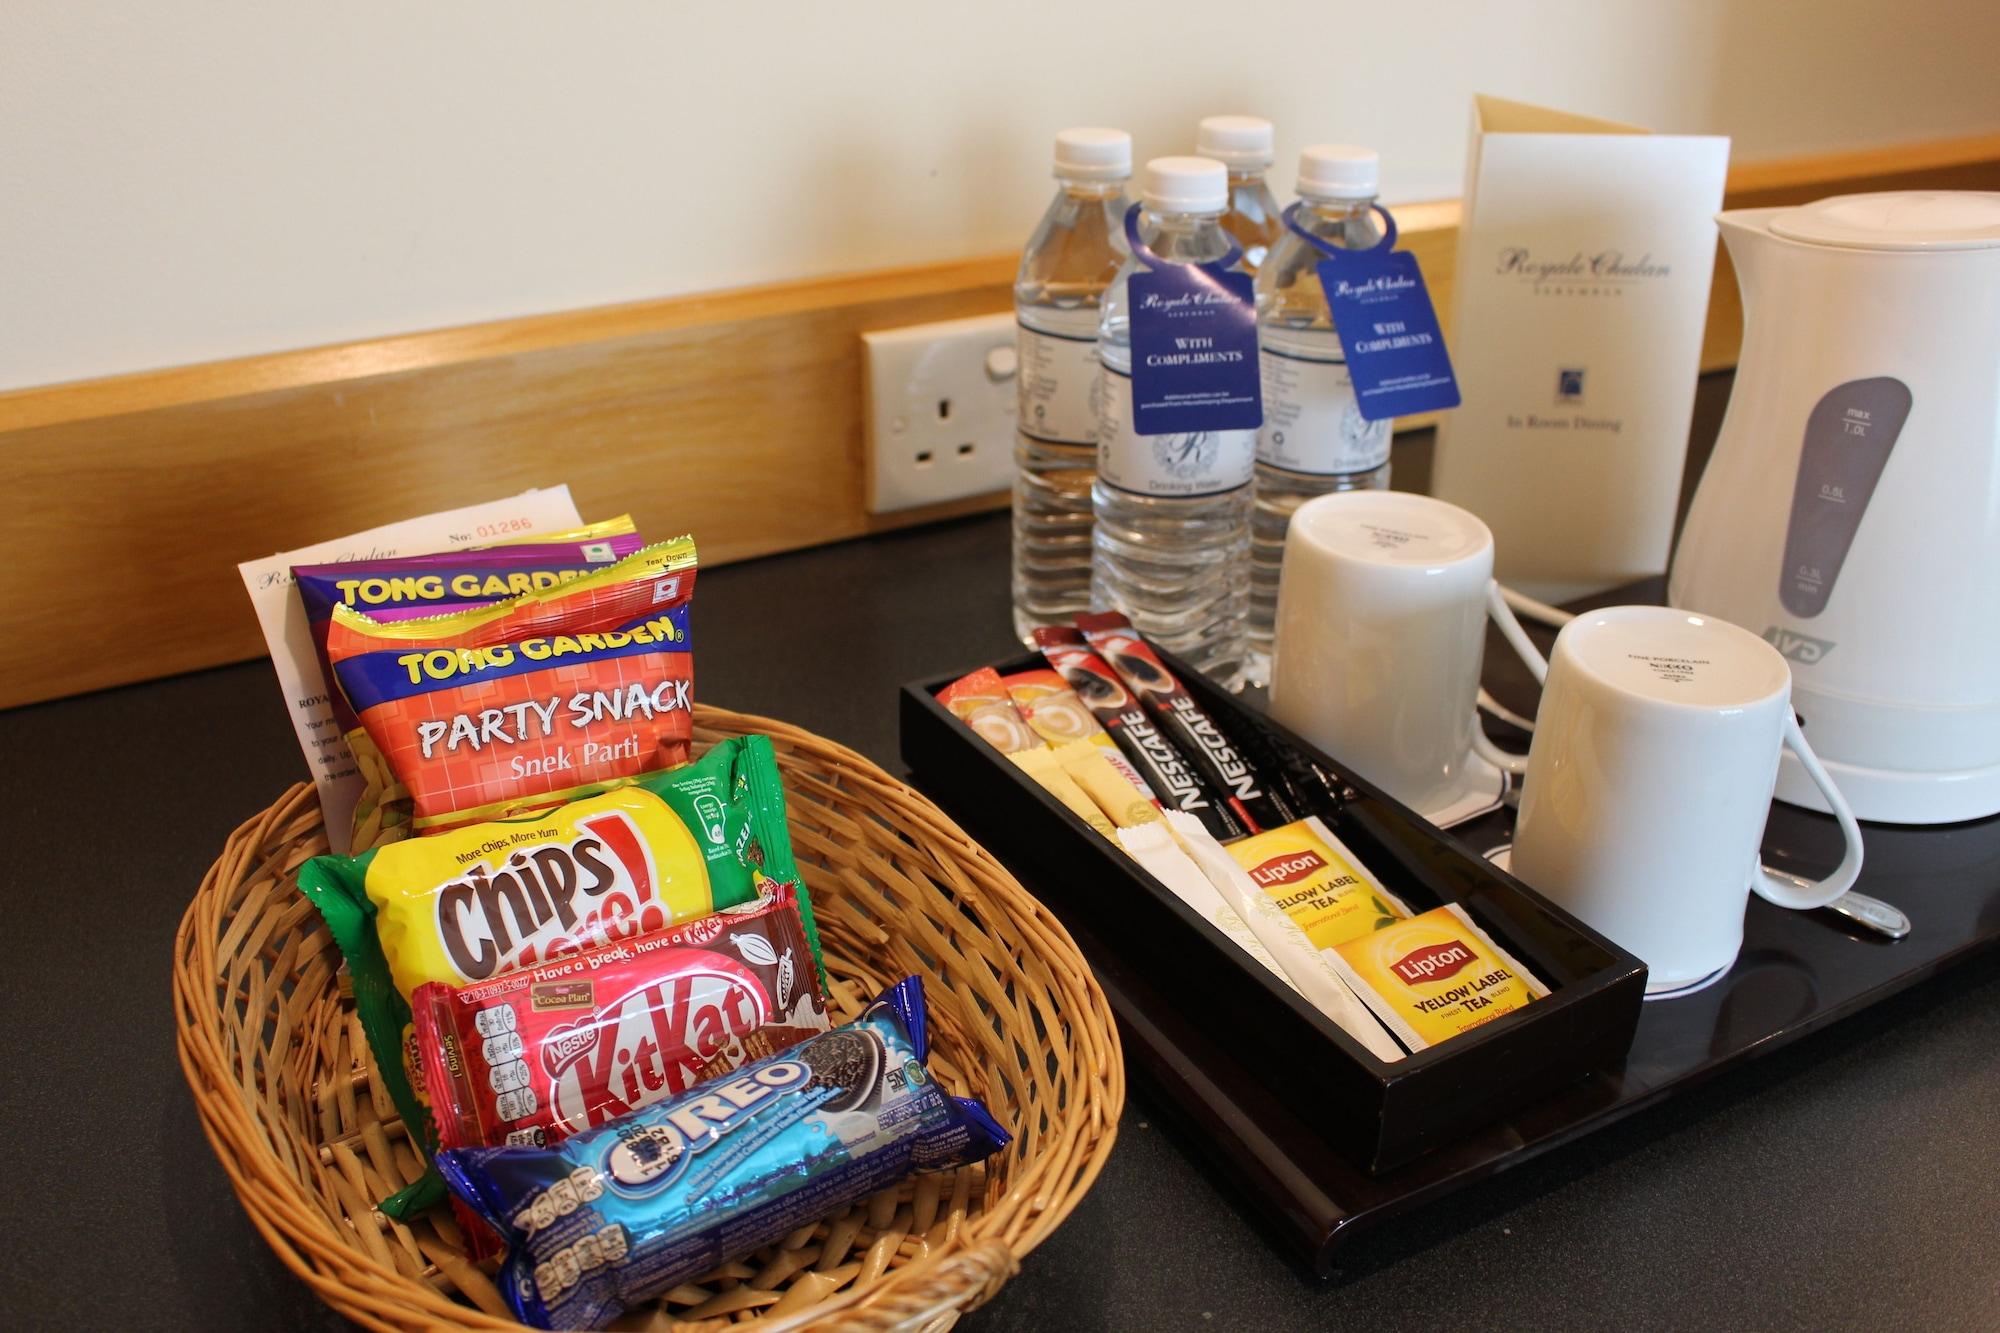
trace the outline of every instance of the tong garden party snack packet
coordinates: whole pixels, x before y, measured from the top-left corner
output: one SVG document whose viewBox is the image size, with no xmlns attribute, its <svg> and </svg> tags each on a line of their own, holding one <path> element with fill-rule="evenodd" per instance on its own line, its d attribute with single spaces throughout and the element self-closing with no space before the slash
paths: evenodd
<svg viewBox="0 0 2000 1333">
<path fill-rule="evenodd" d="M 792 884 L 814 963 L 812 985 L 822 985 L 818 938 L 808 897 L 793 860 L 777 763 L 768 737 L 748 736 L 720 741 L 696 762 L 529 817 L 478 824 L 349 856 L 316 856 L 299 869 L 299 888 L 316 905 L 348 963 L 357 1011 L 381 1078 L 416 1143 L 428 1154 L 434 1140 L 427 1109 L 414 1092 L 410 997 L 424 983 L 470 984 L 555 961 L 605 942 L 624 940 L 757 899 L 767 884 Z M 435 1180 L 395 1196 L 395 1217 L 436 1201 Z"/>
<path fill-rule="evenodd" d="M 412 828 L 419 834 L 542 808 L 686 762 L 692 729 L 692 665 L 688 618 L 696 568 L 695 543 L 686 537 L 647 547 L 595 573 L 497 605 L 415 620 L 383 623 L 343 605 L 333 610 L 326 645 L 338 685 L 391 775 L 410 795 Z"/>
<path fill-rule="evenodd" d="M 325 682 L 336 680 L 325 646 L 334 609 L 343 605 L 381 623 L 423 618 L 552 590 L 635 553 L 644 545 L 629 514 L 566 531 L 531 536 L 501 543 L 406 556 L 291 566 L 292 580 L 305 615 L 308 634 Z M 353 814 L 354 845 L 363 848 L 381 839 L 381 830 L 408 824 L 408 794 L 394 781 L 340 689 L 327 691 L 332 718 L 355 760 L 364 785 Z"/>
</svg>

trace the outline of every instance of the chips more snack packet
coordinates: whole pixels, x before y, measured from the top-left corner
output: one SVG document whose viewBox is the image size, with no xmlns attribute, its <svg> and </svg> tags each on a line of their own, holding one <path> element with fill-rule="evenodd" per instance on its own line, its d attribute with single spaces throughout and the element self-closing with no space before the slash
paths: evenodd
<svg viewBox="0 0 2000 1333">
<path fill-rule="evenodd" d="M 293 566 L 291 572 L 323 679 L 329 684 L 328 704 L 364 784 L 354 810 L 352 847 L 360 851 L 382 839 L 382 828 L 399 828 L 409 823 L 408 794 L 395 781 L 338 687 L 325 645 L 334 608 L 345 605 L 380 623 L 427 617 L 470 607 L 482 607 L 533 592 L 545 592 L 635 553 L 644 545 L 629 514 L 568 531 L 536 535 L 504 543 L 393 558 Z"/>
<path fill-rule="evenodd" d="M 336 680 L 392 775 L 409 793 L 416 831 L 427 832 L 544 807 L 686 762 L 691 734 L 692 672 L 688 619 L 697 556 L 691 538 L 659 544 L 563 586 L 495 606 L 426 619 L 381 623 L 343 606 L 334 610 L 326 644 Z"/>
<path fill-rule="evenodd" d="M 498 1283 L 518 1318 L 543 1328 L 599 1328 L 649 1299 L 882 1189 L 914 1171 L 955 1168 L 1005 1148 L 1011 1137 L 978 1102 L 941 1093 L 926 1068 L 927 1042 L 922 984 L 913 976 L 888 989 L 860 1018 L 781 1053 L 548 1149 L 505 1147 L 443 1151 L 438 1164 L 451 1188 L 505 1235 L 511 1249 Z"/>
<path fill-rule="evenodd" d="M 409 995 L 427 981 L 464 985 L 750 901 L 769 883 L 793 883 L 815 964 L 815 984 L 824 984 L 810 902 L 793 861 L 776 761 L 768 737 L 748 736 L 724 740 L 690 765 L 531 817 L 481 824 L 350 856 L 316 856 L 299 869 L 299 888 L 316 905 L 348 963 L 358 1014 L 382 1079 L 417 1144 L 429 1153 L 433 1138 L 425 1108 L 414 1092 Z"/>
<path fill-rule="evenodd" d="M 465 987 L 435 981 L 416 988 L 411 1004 L 424 1086 L 441 1148 L 553 1144 L 803 1040 L 830 1027 L 793 885 L 779 884 L 758 900 L 625 940 L 611 942 Z"/>
</svg>

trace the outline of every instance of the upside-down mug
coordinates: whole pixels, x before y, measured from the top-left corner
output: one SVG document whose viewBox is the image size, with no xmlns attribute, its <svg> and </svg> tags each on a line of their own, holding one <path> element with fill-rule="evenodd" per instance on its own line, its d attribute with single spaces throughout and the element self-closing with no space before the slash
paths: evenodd
<svg viewBox="0 0 2000 1333">
<path fill-rule="evenodd" d="M 1802 734 L 1790 704 L 1791 675 L 1783 656 L 1760 638 L 1730 623 L 1664 607 L 1624 606 L 1583 613 L 1562 629 L 1550 655 L 1511 853 L 1511 872 L 1649 964 L 1649 994 L 1691 989 L 1728 969 L 1741 948 L 1747 899 L 1752 892 L 1781 907 L 1802 910 L 1825 906 L 1853 886 L 1862 865 L 1862 838 L 1852 813 Z M 1834 812 L 1845 842 L 1844 859 L 1821 881 L 1779 879 L 1761 869 L 1759 850 L 1784 747 L 1791 748 Z"/>
<path fill-rule="evenodd" d="M 1300 506 L 1291 518 L 1284 551 L 1275 630 L 1270 697 L 1273 717 L 1402 802 L 1435 820 L 1484 787 L 1497 802 L 1504 773 L 1525 773 L 1526 757 L 1499 750 L 1477 725 L 1476 706 L 1489 615 L 1539 678 L 1543 662 L 1501 598 L 1492 577 L 1494 546 L 1490 529 L 1469 511 L 1424 495 L 1362 489 L 1319 496 Z"/>
</svg>

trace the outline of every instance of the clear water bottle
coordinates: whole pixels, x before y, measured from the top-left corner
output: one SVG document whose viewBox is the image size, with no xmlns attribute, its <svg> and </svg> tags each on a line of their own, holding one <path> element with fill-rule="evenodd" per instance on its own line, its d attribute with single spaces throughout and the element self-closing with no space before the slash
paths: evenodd
<svg viewBox="0 0 2000 1333">
<path fill-rule="evenodd" d="M 1023 254 L 1015 285 L 1019 405 L 1013 514 L 1012 596 L 1015 633 L 1028 643 L 1036 626 L 1065 623 L 1089 608 L 1092 516 L 1091 487 L 1095 474 L 1097 339 L 1102 297 L 1126 255 L 1121 224 L 1128 204 L 1123 187 L 1131 174 L 1131 136 L 1113 129 L 1079 128 L 1061 131 L 1056 138 L 1054 171 L 1060 187 Z"/>
<path fill-rule="evenodd" d="M 1175 652 L 1227 689 L 1241 688 L 1248 575 L 1248 523 L 1256 431 L 1250 429 L 1144 436 L 1135 429 L 1133 408 L 1130 282 L 1141 261 L 1128 256 L 1104 299 L 1098 349 L 1101 366 L 1097 479 L 1093 489 L 1095 523 L 1091 599 L 1096 608 L 1121 610 L 1153 642 Z M 1203 158 L 1169 157 L 1148 162 L 1143 178 L 1140 238 L 1159 262 L 1189 264 L 1223 261 L 1236 247 L 1220 223 L 1229 198 L 1224 166 Z"/>
<path fill-rule="evenodd" d="M 1270 120 L 1244 115 L 1209 116 L 1198 123 L 1196 155 L 1223 163 L 1228 173 L 1229 203 L 1221 224 L 1244 250 L 1243 268 L 1253 275 L 1259 271 L 1270 248 L 1284 232 L 1279 205 L 1264 177 L 1274 159 L 1274 129 Z"/>
<path fill-rule="evenodd" d="M 1265 423 L 1258 434 L 1255 495 L 1251 524 L 1248 679 L 1253 684 L 1267 684 L 1284 543 L 1291 516 L 1304 500 L 1331 491 L 1388 487 L 1392 421 L 1363 419 L 1318 273 L 1322 252 L 1287 228 L 1256 278 Z M 1383 239 L 1373 207 L 1379 189 L 1379 155 L 1366 148 L 1330 145 L 1306 148 L 1299 163 L 1297 222 L 1302 229 L 1332 245 L 1350 249 L 1368 249 Z"/>
</svg>

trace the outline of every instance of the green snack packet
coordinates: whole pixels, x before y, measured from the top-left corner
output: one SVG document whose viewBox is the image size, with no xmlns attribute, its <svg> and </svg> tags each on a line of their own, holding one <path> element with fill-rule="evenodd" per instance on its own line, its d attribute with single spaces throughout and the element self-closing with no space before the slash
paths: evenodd
<svg viewBox="0 0 2000 1333">
<path fill-rule="evenodd" d="M 316 906 L 348 963 L 356 1009 L 382 1079 L 414 1142 L 428 1158 L 437 1147 L 428 1108 L 417 1095 L 409 994 L 430 980 L 462 985 L 546 962 L 587 946 L 637 935 L 752 900 L 767 881 L 792 883 L 824 994 L 824 968 L 809 898 L 793 861 L 779 772 L 768 736 L 722 740 L 696 762 L 527 817 L 476 824 L 350 856 L 316 856 L 299 869 L 299 888 Z M 384 1213 L 400 1220 L 443 1199 L 441 1183 L 434 1173 L 381 1203 Z"/>
</svg>

